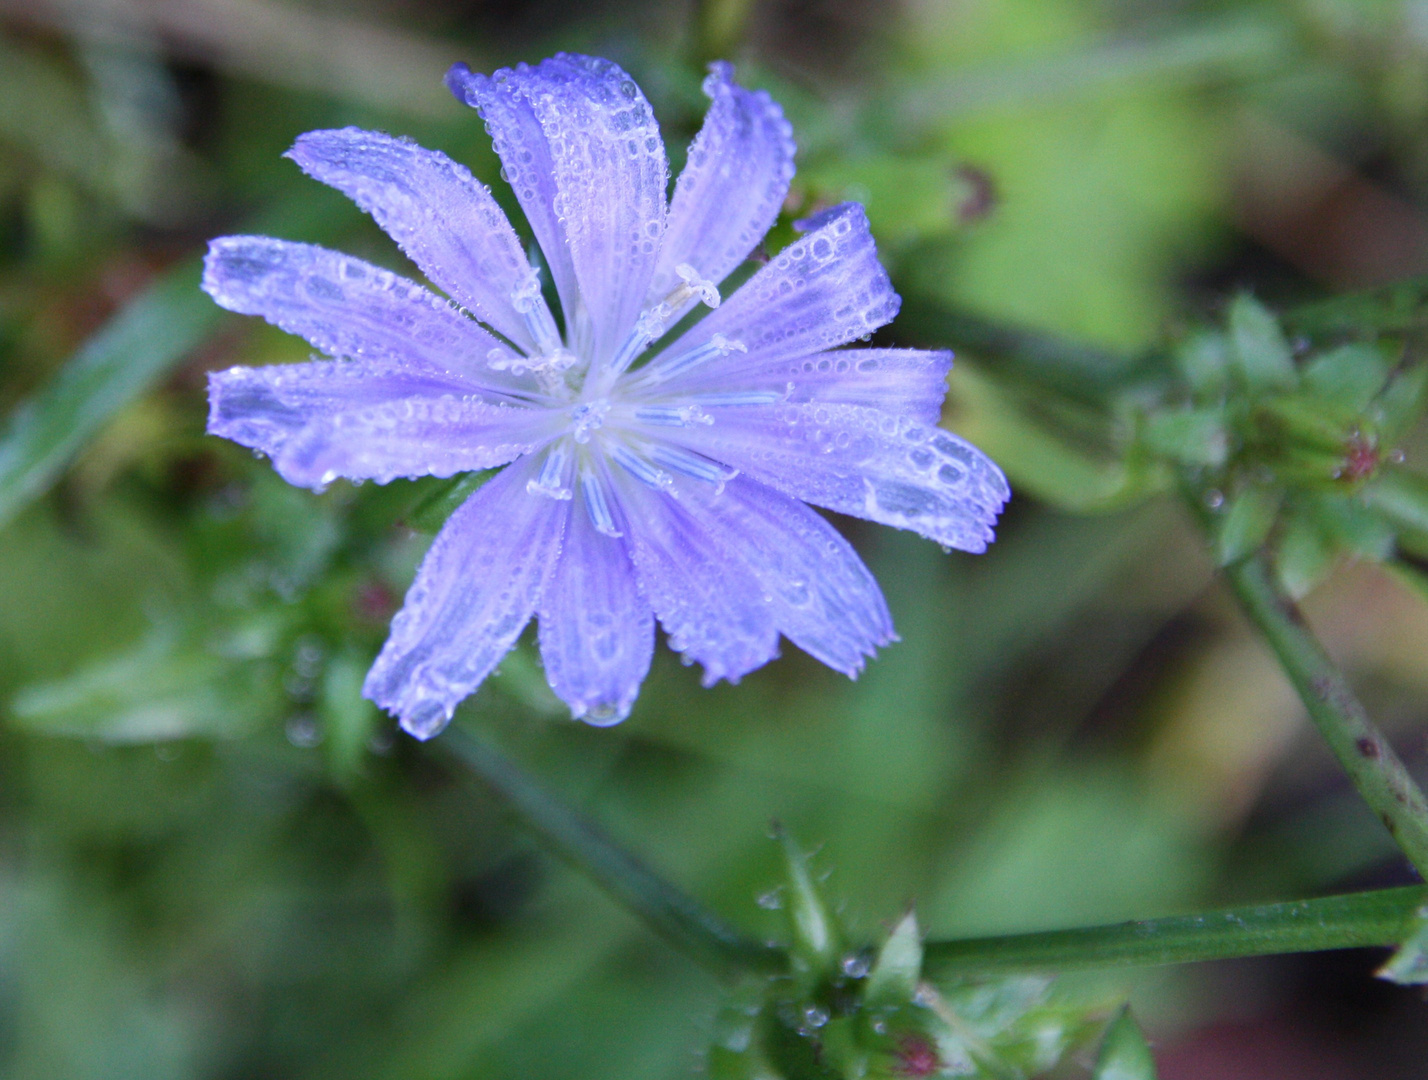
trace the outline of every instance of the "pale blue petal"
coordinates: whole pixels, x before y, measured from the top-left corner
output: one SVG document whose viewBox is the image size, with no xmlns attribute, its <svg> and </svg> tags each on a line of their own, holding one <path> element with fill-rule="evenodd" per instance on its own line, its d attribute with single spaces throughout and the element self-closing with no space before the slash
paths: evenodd
<svg viewBox="0 0 1428 1080">
<path fill-rule="evenodd" d="M 727 551 L 740 558 L 762 587 L 779 630 L 804 651 L 849 677 L 856 677 L 869 657 L 895 637 L 891 618 L 877 583 L 852 547 L 820 516 L 805 505 L 743 476 L 733 479 L 717 495 L 712 487 L 695 485 L 681 495 L 693 511 L 704 517 L 711 531 L 722 538 Z"/>
<path fill-rule="evenodd" d="M 436 295 L 409 280 L 349 256 L 316 246 L 257 236 L 231 236 L 210 242 L 202 286 L 219 305 L 241 314 L 258 315 L 282 329 L 303 337 L 327 355 L 397 361 L 423 373 L 459 377 L 472 389 L 515 397 L 529 396 L 534 388 L 531 380 L 491 368 L 491 362 L 509 363 L 514 355 L 486 330 Z"/>
<path fill-rule="evenodd" d="M 806 404 L 722 409 L 712 425 L 671 429 L 671 438 L 795 498 L 842 513 L 913 531 L 949 547 L 980 553 L 993 538 L 992 525 L 1011 492 L 1001 471 L 977 448 L 947 431 L 874 409 L 842 404 Z"/>
<path fill-rule="evenodd" d="M 224 437 L 271 456 L 279 456 L 284 446 L 314 420 L 407 397 L 437 397 L 451 393 L 468 393 L 460 380 L 429 374 L 390 360 L 346 360 L 277 365 L 259 368 L 239 367 L 208 374 L 209 408 L 208 433 Z"/>
<path fill-rule="evenodd" d="M 569 504 L 526 492 L 526 484 L 535 474 L 534 458 L 513 464 L 477 491 L 455 512 L 433 542 L 393 623 L 390 636 L 364 683 L 364 695 L 398 717 L 406 730 L 422 740 L 434 736 L 447 724 L 457 704 L 475 690 L 512 647 L 534 613 L 559 550 Z"/>
<path fill-rule="evenodd" d="M 410 141 L 355 128 L 313 131 L 300 136 L 287 154 L 310 176 L 343 192 L 374 218 L 430 280 L 477 317 L 529 353 L 535 347 L 525 321 L 513 303 L 513 296 L 527 284 L 533 272 L 518 236 L 486 186 L 475 179 L 467 169 L 440 152 L 425 149 Z"/>
<path fill-rule="evenodd" d="M 584 346 L 588 332 L 589 357 L 596 368 L 611 359 L 634 327 L 642 309 L 664 231 L 668 169 L 663 143 L 651 108 L 636 84 L 618 65 L 600 58 L 560 54 L 533 67 L 522 65 L 484 77 L 457 65 L 447 78 L 458 97 L 482 111 L 510 180 L 552 267 L 566 313 L 572 345 Z"/>
<path fill-rule="evenodd" d="M 655 621 L 648 602 L 641 596 L 623 540 L 597 532 L 579 495 L 566 505 L 571 508 L 562 555 L 539 608 L 539 644 L 547 678 L 553 691 L 570 706 L 574 718 L 605 727 L 627 718 L 652 660 Z"/>
<path fill-rule="evenodd" d="M 855 204 L 845 204 L 822 216 L 818 228 L 785 248 L 710 314 L 703 318 L 651 362 L 654 368 L 663 360 L 672 360 L 707 343 L 717 334 L 743 346 L 744 351 L 706 362 L 712 373 L 732 360 L 768 364 L 797 359 L 864 337 L 893 319 L 900 303 L 878 258 L 863 209 Z"/>
<path fill-rule="evenodd" d="M 504 464 L 543 445 L 560 432 L 560 418 L 545 410 L 487 402 L 389 371 L 375 379 L 371 361 L 333 362 L 232 369 L 210 375 L 210 431 L 268 454 L 281 477 L 295 485 L 319 489 L 339 478 L 388 482 L 398 477 L 447 476 Z"/>
<path fill-rule="evenodd" d="M 667 633 L 670 647 L 703 667 L 706 687 L 723 678 L 733 682 L 778 656 L 778 631 L 762 587 L 741 559 L 728 554 L 723 540 L 712 533 L 707 520 L 679 500 L 628 479 L 619 482 L 620 500 L 630 525 L 625 536 L 640 588 Z"/>
<path fill-rule="evenodd" d="M 717 285 L 747 258 L 776 220 L 794 174 L 792 130 L 779 107 L 764 91 L 750 91 L 734 83 L 732 66 L 721 61 L 712 65 L 703 89 L 712 100 L 702 128 L 690 146 L 687 162 L 679 177 L 669 211 L 668 226 L 648 297 L 650 305 L 663 299 L 681 280 L 674 269 L 683 263 L 693 267 L 701 277 Z"/>
<path fill-rule="evenodd" d="M 794 403 L 820 402 L 862 405 L 936 425 L 940 419 L 952 357 L 950 352 L 907 349 L 863 349 L 849 348 L 770 362 L 735 354 L 694 368 L 650 391 L 661 396 L 695 395 L 722 392 L 765 390 L 779 395 L 782 400 Z"/>
</svg>

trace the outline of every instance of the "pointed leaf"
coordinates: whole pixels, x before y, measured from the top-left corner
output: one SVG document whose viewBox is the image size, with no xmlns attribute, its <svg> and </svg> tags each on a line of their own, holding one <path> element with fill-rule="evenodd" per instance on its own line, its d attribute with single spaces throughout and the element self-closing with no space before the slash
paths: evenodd
<svg viewBox="0 0 1428 1080">
<path fill-rule="evenodd" d="M 1337 548 L 1360 558 L 1372 561 L 1382 561 L 1392 553 L 1394 544 L 1394 532 L 1391 525 L 1356 495 L 1336 494 L 1317 494 L 1305 499 L 1308 509 L 1318 523 L 1323 533 Z"/>
<path fill-rule="evenodd" d="M 1389 374 L 1389 366 L 1379 348 L 1369 344 L 1351 343 L 1318 355 L 1305 366 L 1303 377 L 1306 389 L 1315 396 L 1331 404 L 1342 414 L 1356 414 L 1364 410 L 1384 386 Z"/>
<path fill-rule="evenodd" d="M 1248 294 L 1239 294 L 1231 304 L 1228 318 L 1231 346 L 1231 358 L 1244 385 L 1253 393 L 1293 387 L 1297 380 L 1291 349 L 1276 318 L 1265 306 Z"/>
<path fill-rule="evenodd" d="M 1277 489 L 1252 484 L 1235 494 L 1217 521 L 1215 540 L 1216 559 L 1219 565 L 1226 566 L 1239 561 L 1259 549 L 1265 541 L 1274 523 L 1282 495 Z"/>
<path fill-rule="evenodd" d="M 1228 378 L 1228 348 L 1226 338 L 1221 334 L 1209 331 L 1198 331 L 1186 336 L 1174 349 L 1174 359 L 1184 379 L 1197 399 L 1214 398 L 1225 391 Z"/>
<path fill-rule="evenodd" d="M 1092 1080 L 1156 1080 L 1157 1072 L 1150 1048 L 1127 1005 L 1119 1013 L 1109 1026 L 1092 1074 Z"/>
<path fill-rule="evenodd" d="M 1405 985 L 1428 985 L 1428 907 L 1418 911 L 1418 923 L 1416 928 L 1382 968 L 1376 973 L 1382 978 Z"/>
<path fill-rule="evenodd" d="M 0 527 L 31 500 L 44 492 L 93 434 L 115 414 L 139 396 L 204 340 L 223 315 L 198 289 L 199 271 L 197 262 L 187 262 L 168 272 L 111 320 L 70 359 L 55 378 L 12 416 L 0 438 Z"/>
<path fill-rule="evenodd" d="M 1229 441 L 1223 408 L 1205 408 L 1155 413 L 1148 418 L 1144 432 L 1146 444 L 1155 452 L 1186 465 L 1203 465 L 1215 467 L 1223 465 L 1228 457 Z"/>
<path fill-rule="evenodd" d="M 1428 535 L 1428 479 L 1403 469 L 1389 468 L 1383 470 L 1373 483 L 1364 489 L 1362 497 L 1365 504 L 1395 526 Z"/>
<path fill-rule="evenodd" d="M 1397 373 L 1374 403 L 1382 441 L 1389 446 L 1397 444 L 1406 436 L 1422 415 L 1428 398 L 1428 366 L 1421 363 Z"/>
<path fill-rule="evenodd" d="M 1275 561 L 1275 567 L 1281 584 L 1293 599 L 1301 599 L 1316 587 L 1332 567 L 1335 555 L 1333 545 L 1324 535 L 1317 522 L 1307 515 L 1298 512 L 1289 518 L 1279 537 Z"/>
<path fill-rule="evenodd" d="M 405 524 L 420 532 L 433 534 L 439 531 L 446 521 L 465 500 L 494 476 L 498 470 L 492 469 L 461 474 L 442 481 L 416 503 L 405 515 Z"/>
<path fill-rule="evenodd" d="M 910 911 L 897 925 L 883 945 L 869 975 L 864 995 L 865 1002 L 872 1007 L 887 1006 L 907 1003 L 913 1001 L 921 974 L 922 958 L 921 932 L 914 912 Z"/>
<path fill-rule="evenodd" d="M 819 885 L 813 877 L 807 857 L 785 828 L 777 827 L 776 836 L 783 849 L 787 879 L 788 899 L 785 907 L 789 920 L 792 937 L 790 948 L 797 969 L 810 983 L 833 971 L 842 948 L 841 931 Z"/>
</svg>

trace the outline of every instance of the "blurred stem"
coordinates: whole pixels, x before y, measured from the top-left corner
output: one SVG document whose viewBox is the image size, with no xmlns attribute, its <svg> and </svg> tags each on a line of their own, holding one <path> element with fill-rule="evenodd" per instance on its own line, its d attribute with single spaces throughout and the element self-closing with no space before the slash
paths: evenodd
<svg viewBox="0 0 1428 1080">
<path fill-rule="evenodd" d="M 779 972 L 788 966 L 784 951 L 749 939 L 617 845 L 602 829 L 545 790 L 513 761 L 470 731 L 452 727 L 443 734 L 438 743 L 513 807 L 556 853 L 592 878 L 614 898 L 679 949 L 723 977 L 733 977 L 750 971 Z"/>
<path fill-rule="evenodd" d="M 1285 953 L 1379 946 L 1397 947 L 1417 925 L 1417 913 L 1428 898 L 1428 887 L 1413 886 L 1285 903 L 1242 907 L 1206 913 L 1065 930 L 926 943 L 923 975 L 930 980 L 981 973 L 1056 972 L 1081 969 L 1150 966 Z"/>
<path fill-rule="evenodd" d="M 698 9 L 699 60 L 703 63 L 720 59 L 727 59 L 743 38 L 746 25 L 753 7 L 753 0 L 702 0 Z"/>
<path fill-rule="evenodd" d="M 1152 356 L 1122 353 L 1017 325 L 995 321 L 937 299 L 914 293 L 906 298 L 897 324 L 899 335 L 911 341 L 966 350 L 997 362 L 995 372 L 1000 376 L 1010 376 L 1030 382 L 1043 389 L 1053 389 L 1082 404 L 1102 406 L 1134 380 L 1150 372 Z"/>
<path fill-rule="evenodd" d="M 1295 602 L 1280 586 L 1262 550 L 1224 569 L 1225 575 L 1242 608 L 1273 650 L 1313 720 L 1360 795 L 1381 820 L 1422 877 L 1428 880 L 1428 802 L 1385 737 L 1373 724 L 1345 678 L 1313 634 Z"/>
</svg>

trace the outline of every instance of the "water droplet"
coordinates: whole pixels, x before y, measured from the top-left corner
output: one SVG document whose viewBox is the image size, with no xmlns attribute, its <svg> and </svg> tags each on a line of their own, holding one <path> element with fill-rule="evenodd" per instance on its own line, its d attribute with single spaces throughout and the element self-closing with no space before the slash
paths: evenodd
<svg viewBox="0 0 1428 1080">
<path fill-rule="evenodd" d="M 312 714 L 300 713 L 289 718 L 286 725 L 286 735 L 289 741 L 293 746 L 304 749 L 312 748 L 318 745 L 322 740 L 322 731 Z"/>
<path fill-rule="evenodd" d="M 1217 489 L 1212 489 L 1204 494 L 1204 502 L 1207 508 L 1213 511 L 1217 511 L 1222 508 L 1225 502 L 1225 497 L 1223 493 Z"/>
<path fill-rule="evenodd" d="M 804 1020 L 809 1027 L 817 1029 L 826 1025 L 830 1018 L 827 1010 L 817 1005 L 809 1005 L 804 1008 L 803 1015 Z"/>
<path fill-rule="evenodd" d="M 779 910 L 783 905 L 783 901 L 780 889 L 776 888 L 759 895 L 756 901 L 759 907 L 768 910 Z"/>
<path fill-rule="evenodd" d="M 859 979 L 867 976 L 869 969 L 869 963 L 867 958 L 860 954 L 855 953 L 847 956 L 843 959 L 841 966 L 843 973 L 850 978 Z"/>
</svg>

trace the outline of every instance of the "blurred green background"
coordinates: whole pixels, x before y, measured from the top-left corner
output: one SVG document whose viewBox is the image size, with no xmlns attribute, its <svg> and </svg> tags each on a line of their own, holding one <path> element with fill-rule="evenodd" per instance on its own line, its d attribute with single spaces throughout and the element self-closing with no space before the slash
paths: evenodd
<svg viewBox="0 0 1428 1080">
<path fill-rule="evenodd" d="M 205 370 L 306 358 L 303 342 L 219 311 L 197 289 L 192 260 L 209 236 L 245 230 L 325 243 L 411 273 L 364 215 L 279 157 L 301 131 L 350 123 L 408 135 L 466 162 L 510 204 L 482 126 L 439 82 L 455 59 L 484 70 L 573 48 L 618 59 L 655 103 L 676 167 L 702 115 L 701 66 L 718 55 L 785 105 L 801 148 L 790 215 L 824 200 L 863 200 L 906 306 L 888 342 L 948 344 L 938 320 L 948 305 L 1125 350 L 1213 314 L 1237 286 L 1279 304 L 1428 269 L 1428 4 L 1406 0 L 726 0 L 704 4 L 394 0 L 0 0 L 0 416 L 0 615 L 0 1075 L 19 1079 L 667 1077 L 697 1072 L 719 987 L 563 864 L 549 860 L 488 794 L 359 699 L 360 681 L 438 518 L 442 492 L 428 482 L 294 491 L 240 448 L 203 436 Z M 1412 876 L 1317 742 L 1282 674 L 1221 593 L 1192 527 L 1168 499 L 1117 509 L 1115 463 L 1069 453 L 1033 424 L 1037 396 L 970 351 L 951 374 L 947 422 L 1004 463 L 1018 493 L 987 556 L 948 555 L 914 536 L 840 520 L 884 586 L 902 638 L 851 684 L 795 651 L 736 686 L 708 690 L 663 650 L 630 721 L 605 732 L 569 722 L 526 643 L 460 714 L 701 898 L 756 934 L 774 934 L 778 916 L 757 902 L 778 880 L 771 818 L 813 846 L 850 923 L 872 936 L 912 902 L 932 936 L 1035 929 L 1408 881 Z M 1127 981 L 1170 1079 L 1422 1077 L 1428 1026 L 1415 994 L 1370 980 L 1376 956 L 1353 953 L 1150 973 Z M 1425 765 L 1428 607 L 1375 567 L 1344 565 L 1307 601 L 1311 618 L 1413 766 Z"/>
</svg>

